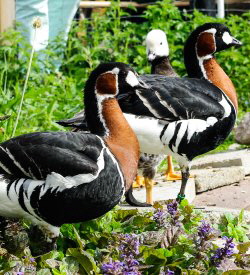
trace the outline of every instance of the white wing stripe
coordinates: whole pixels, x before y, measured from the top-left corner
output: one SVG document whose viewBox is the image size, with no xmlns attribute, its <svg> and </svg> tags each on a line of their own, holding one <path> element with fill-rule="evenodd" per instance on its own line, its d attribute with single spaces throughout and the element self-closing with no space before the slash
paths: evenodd
<svg viewBox="0 0 250 275">
<path fill-rule="evenodd" d="M 9 174 L 11 174 L 10 170 L 5 166 L 4 165 L 4 164 L 0 162 L 0 167 L 4 170 Z"/>
<path fill-rule="evenodd" d="M 150 105 L 150 104 L 146 98 L 141 95 L 140 91 L 137 91 L 136 89 L 136 93 L 143 103 L 146 108 L 154 115 L 159 118 L 160 117 L 161 117 L 159 113 L 158 114 L 157 110 L 153 109 Z"/>
<path fill-rule="evenodd" d="M 15 157 L 12 155 L 8 148 L 5 149 L 7 150 L 3 150 L 8 154 L 9 157 L 14 163 L 23 173 L 25 175 L 29 177 L 30 177 L 30 174 L 25 171 L 22 167 L 18 161 L 16 161 Z"/>
<path fill-rule="evenodd" d="M 172 106 L 167 103 L 167 101 L 162 99 L 159 93 L 159 92 L 154 93 L 156 94 L 157 98 L 158 98 L 160 103 L 170 111 L 174 116 L 179 118 L 180 117 L 176 112 Z"/>
</svg>

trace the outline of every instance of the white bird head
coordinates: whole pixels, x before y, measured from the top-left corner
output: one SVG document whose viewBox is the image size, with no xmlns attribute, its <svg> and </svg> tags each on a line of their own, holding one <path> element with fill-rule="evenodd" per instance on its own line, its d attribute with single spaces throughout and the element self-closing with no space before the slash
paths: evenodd
<svg viewBox="0 0 250 275">
<path fill-rule="evenodd" d="M 146 39 L 146 50 L 148 59 L 151 63 L 156 57 L 162 57 L 164 56 L 168 57 L 169 53 L 169 48 L 167 40 L 166 35 L 163 31 L 159 30 L 152 30 L 147 34 Z"/>
</svg>

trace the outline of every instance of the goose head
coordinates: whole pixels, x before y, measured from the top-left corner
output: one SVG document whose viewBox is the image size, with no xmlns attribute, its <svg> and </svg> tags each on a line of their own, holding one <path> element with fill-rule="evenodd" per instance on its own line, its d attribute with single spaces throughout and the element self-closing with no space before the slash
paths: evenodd
<svg viewBox="0 0 250 275">
<path fill-rule="evenodd" d="M 156 29 L 157 30 L 152 30 L 147 34 L 146 39 L 146 48 L 147 56 L 150 63 L 158 57 L 168 57 L 169 55 L 169 47 L 166 35 L 163 31 Z"/>
<path fill-rule="evenodd" d="M 189 36 L 185 44 L 184 49 L 184 58 L 185 64 L 187 71 L 189 77 L 201 78 L 204 76 L 200 66 L 204 60 L 208 60 L 214 57 L 214 54 L 221 51 L 229 48 L 233 46 L 241 46 L 242 44 L 240 41 L 233 37 L 228 27 L 220 23 L 205 23 L 194 30 Z"/>
<path fill-rule="evenodd" d="M 206 23 L 199 27 L 194 30 L 191 34 L 187 40 L 185 48 L 190 44 L 195 44 L 196 53 L 198 57 L 206 59 L 217 52 L 224 50 L 233 46 L 241 46 L 242 44 L 240 41 L 233 37 L 228 27 L 220 23 Z"/>
</svg>

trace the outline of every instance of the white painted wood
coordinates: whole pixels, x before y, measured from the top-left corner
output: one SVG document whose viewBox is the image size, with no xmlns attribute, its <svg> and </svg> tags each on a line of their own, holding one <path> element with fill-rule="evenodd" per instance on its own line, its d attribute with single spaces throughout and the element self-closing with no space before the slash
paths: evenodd
<svg viewBox="0 0 250 275">
<path fill-rule="evenodd" d="M 0 0 L 0 32 L 2 32 L 8 28 L 12 26 L 15 19 L 15 0 Z"/>
<path fill-rule="evenodd" d="M 224 18 L 225 16 L 225 4 L 224 0 L 217 0 L 217 17 L 220 18 Z"/>
</svg>

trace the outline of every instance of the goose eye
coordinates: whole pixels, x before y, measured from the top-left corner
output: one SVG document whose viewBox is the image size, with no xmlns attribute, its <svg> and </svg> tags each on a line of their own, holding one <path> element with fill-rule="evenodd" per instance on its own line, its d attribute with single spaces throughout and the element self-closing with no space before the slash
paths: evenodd
<svg viewBox="0 0 250 275">
<path fill-rule="evenodd" d="M 160 45 L 162 45 L 162 42 L 160 42 Z"/>
</svg>

